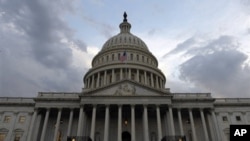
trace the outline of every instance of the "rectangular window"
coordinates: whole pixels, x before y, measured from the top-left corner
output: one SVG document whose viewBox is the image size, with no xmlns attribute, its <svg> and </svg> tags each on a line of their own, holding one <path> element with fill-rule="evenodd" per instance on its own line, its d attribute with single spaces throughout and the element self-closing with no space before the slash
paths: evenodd
<svg viewBox="0 0 250 141">
<path fill-rule="evenodd" d="M 130 54 L 130 60 L 133 60 L 133 54 Z"/>
<path fill-rule="evenodd" d="M 223 116 L 222 119 L 225 123 L 226 122 L 228 121 L 227 116 Z"/>
<path fill-rule="evenodd" d="M 6 134 L 4 133 L 0 133 L 0 141 L 4 141 L 6 136 Z"/>
<path fill-rule="evenodd" d="M 21 135 L 15 135 L 14 141 L 20 141 L 21 137 Z"/>
<path fill-rule="evenodd" d="M 240 116 L 236 116 L 236 121 L 241 121 L 241 117 Z"/>
<path fill-rule="evenodd" d="M 19 119 L 19 123 L 24 123 L 26 118 L 25 116 L 20 116 Z"/>
<path fill-rule="evenodd" d="M 4 118 L 4 122 L 7 123 L 9 123 L 11 120 L 11 116 L 5 116 Z"/>
</svg>

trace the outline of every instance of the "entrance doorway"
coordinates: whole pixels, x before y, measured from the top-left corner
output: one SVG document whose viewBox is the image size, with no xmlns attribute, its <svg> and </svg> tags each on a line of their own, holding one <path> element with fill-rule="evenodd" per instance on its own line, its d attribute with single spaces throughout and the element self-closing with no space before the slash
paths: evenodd
<svg viewBox="0 0 250 141">
<path fill-rule="evenodd" d="M 123 132 L 122 133 L 122 141 L 131 141 L 131 136 L 129 132 L 125 131 Z"/>
</svg>

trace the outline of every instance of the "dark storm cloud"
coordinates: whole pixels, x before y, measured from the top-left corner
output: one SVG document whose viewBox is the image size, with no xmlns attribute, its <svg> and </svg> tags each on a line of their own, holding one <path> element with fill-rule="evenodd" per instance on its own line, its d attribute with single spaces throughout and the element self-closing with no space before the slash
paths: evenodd
<svg viewBox="0 0 250 141">
<path fill-rule="evenodd" d="M 7 1 L 0 1 L 0 44 L 1 42 L 0 53 L 1 56 L 0 65 L 1 70 L 0 75 L 0 96 L 36 96 L 37 92 L 49 90 L 54 91 L 80 91 L 82 83 L 83 70 L 73 67 L 72 62 L 72 49 L 69 47 L 69 42 L 73 44 L 82 51 L 86 51 L 86 44 L 81 40 L 73 38 L 75 33 L 69 27 L 63 19 L 63 16 L 68 12 L 74 12 L 73 4 L 69 1 L 28 0 L 16 1 L 9 0 Z M 62 40 L 68 40 L 68 44 Z"/>
<path fill-rule="evenodd" d="M 180 67 L 180 78 L 184 80 L 192 83 L 199 87 L 202 87 L 213 92 L 213 96 L 232 97 L 250 97 L 250 90 L 249 86 L 250 78 L 249 73 L 250 75 L 250 69 L 248 65 L 243 65 L 248 57 L 247 55 L 237 50 L 239 45 L 233 37 L 227 36 L 222 36 L 217 39 L 212 40 L 208 42 L 206 46 L 194 49 L 192 51 L 188 50 L 187 53 L 193 55 L 193 57 L 183 63 Z"/>
</svg>

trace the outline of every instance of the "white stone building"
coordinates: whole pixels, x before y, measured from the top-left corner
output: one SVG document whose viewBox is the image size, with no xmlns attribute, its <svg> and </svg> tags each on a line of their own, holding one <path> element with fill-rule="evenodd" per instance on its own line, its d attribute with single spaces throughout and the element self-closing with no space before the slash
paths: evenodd
<svg viewBox="0 0 250 141">
<path fill-rule="evenodd" d="M 145 43 L 138 37 L 130 33 L 131 24 L 127 22 L 127 15 L 124 13 L 124 19 L 120 26 L 120 33 L 109 39 L 103 46 L 101 51 L 93 58 L 92 67 L 85 75 L 83 79 L 84 85 L 82 92 L 76 93 L 66 93 L 40 92 L 36 98 L 20 98 L 4 97 L 0 98 L 0 141 L 80 141 L 90 139 L 93 141 L 164 141 L 229 141 L 229 124 L 250 124 L 250 99 L 227 98 L 217 99 L 213 98 L 210 93 L 171 93 L 169 88 L 165 88 L 166 77 L 158 68 L 158 62 L 156 58 L 148 49 Z"/>
</svg>

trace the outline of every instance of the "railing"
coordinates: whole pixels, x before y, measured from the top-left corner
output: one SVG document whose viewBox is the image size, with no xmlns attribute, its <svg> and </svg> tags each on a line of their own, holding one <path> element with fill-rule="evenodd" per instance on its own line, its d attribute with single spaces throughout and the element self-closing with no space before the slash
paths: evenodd
<svg viewBox="0 0 250 141">
<path fill-rule="evenodd" d="M 0 103 L 34 103 L 34 102 L 33 98 L 29 98 L 15 97 L 0 97 Z"/>
<path fill-rule="evenodd" d="M 211 93 L 172 93 L 174 97 L 175 99 L 175 97 L 178 98 L 183 98 L 181 97 L 186 98 L 212 98 L 211 95 Z"/>
<path fill-rule="evenodd" d="M 216 103 L 250 103 L 250 98 L 216 98 L 215 104 Z"/>
<path fill-rule="evenodd" d="M 74 92 L 70 93 L 58 92 L 39 92 L 38 97 L 39 98 L 61 98 L 63 97 L 66 98 L 64 97 L 69 98 L 78 98 L 80 93 Z"/>
</svg>

